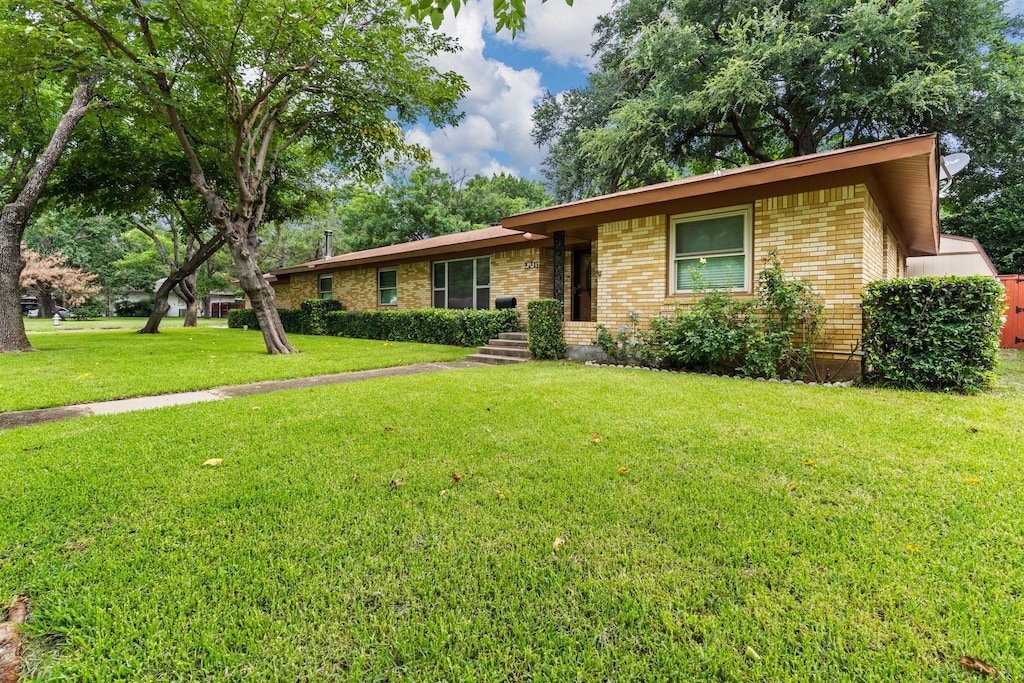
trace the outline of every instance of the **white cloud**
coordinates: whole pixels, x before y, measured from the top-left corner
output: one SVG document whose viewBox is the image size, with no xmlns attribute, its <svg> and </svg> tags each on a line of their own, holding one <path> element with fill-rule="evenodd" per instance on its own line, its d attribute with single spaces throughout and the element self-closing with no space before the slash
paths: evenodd
<svg viewBox="0 0 1024 683">
<path fill-rule="evenodd" d="M 537 50 L 545 53 L 546 58 L 561 66 L 573 65 L 588 69 L 594 65 L 591 55 L 592 31 L 597 18 L 612 11 L 614 0 L 578 0 L 570 7 L 562 0 L 549 0 L 543 3 L 538 0 L 529 0 L 526 4 L 527 13 L 524 32 L 512 39 L 510 32 L 504 31 L 498 35 L 499 39 L 525 49 Z"/>
<path fill-rule="evenodd" d="M 484 56 L 486 28 L 494 20 L 480 2 L 471 2 L 463 7 L 457 16 L 447 15 L 440 30 L 456 38 L 463 49 L 460 53 L 439 55 L 434 60 L 435 66 L 444 71 L 450 70 L 461 74 L 467 81 L 469 89 L 461 104 L 465 116 L 460 126 L 433 129 L 420 125 L 407 132 L 408 139 L 430 149 L 436 165 L 446 171 L 467 172 L 470 176 L 477 173 L 512 172 L 523 177 L 536 177 L 543 157 L 530 138 L 534 102 L 542 95 L 541 74 L 533 68 L 516 69 L 504 63 Z M 502 164 L 494 158 L 495 153 L 507 155 L 509 164 Z"/>
</svg>

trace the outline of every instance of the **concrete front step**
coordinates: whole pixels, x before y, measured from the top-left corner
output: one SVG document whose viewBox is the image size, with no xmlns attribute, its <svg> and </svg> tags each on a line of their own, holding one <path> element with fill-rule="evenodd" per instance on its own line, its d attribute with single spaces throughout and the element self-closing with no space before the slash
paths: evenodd
<svg viewBox="0 0 1024 683">
<path fill-rule="evenodd" d="M 528 340 L 508 339 L 496 338 L 498 339 L 492 339 L 488 342 L 488 346 L 495 347 L 517 348 L 526 349 L 528 346 Z"/>
<path fill-rule="evenodd" d="M 473 361 L 481 363 L 497 365 L 525 363 L 528 359 L 519 357 L 492 355 L 483 353 L 472 354 L 466 357 L 466 361 Z"/>
<path fill-rule="evenodd" d="M 525 348 L 511 347 L 495 346 L 490 344 L 483 347 L 478 347 L 477 352 L 481 354 L 497 356 L 521 358 L 525 360 L 529 358 L 529 351 Z"/>
<path fill-rule="evenodd" d="M 524 332 L 503 332 L 499 334 L 498 339 L 502 340 L 513 341 L 521 341 L 526 342 L 528 339 L 528 334 Z"/>
</svg>

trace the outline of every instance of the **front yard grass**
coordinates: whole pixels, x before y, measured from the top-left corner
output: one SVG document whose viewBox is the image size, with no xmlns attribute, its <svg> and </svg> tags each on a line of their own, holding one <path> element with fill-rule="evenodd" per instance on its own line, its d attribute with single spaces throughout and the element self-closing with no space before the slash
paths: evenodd
<svg viewBox="0 0 1024 683">
<path fill-rule="evenodd" d="M 965 654 L 991 663 L 1008 680 L 1024 679 L 1024 481 L 1018 473 L 1024 421 L 1020 393 L 968 397 L 772 384 L 703 376 L 533 363 L 379 380 L 27 428 L 0 433 L 5 508 L 0 555 L 0 599 L 27 593 L 33 603 L 26 648 L 28 674 L 40 680 L 875 680 L 972 681 L 956 661 Z M 202 467 L 207 457 L 224 459 L 220 467 Z"/>
<path fill-rule="evenodd" d="M 458 360 L 470 353 L 468 349 L 447 346 L 296 335 L 289 335 L 293 345 L 304 353 L 286 356 L 267 355 L 260 332 L 201 327 L 197 328 L 165 328 L 159 335 L 140 335 L 130 331 L 90 331 L 30 335 L 30 341 L 39 352 L 0 355 L 0 412 L 194 390 L 274 379 L 283 379 L 428 362 Z"/>
</svg>

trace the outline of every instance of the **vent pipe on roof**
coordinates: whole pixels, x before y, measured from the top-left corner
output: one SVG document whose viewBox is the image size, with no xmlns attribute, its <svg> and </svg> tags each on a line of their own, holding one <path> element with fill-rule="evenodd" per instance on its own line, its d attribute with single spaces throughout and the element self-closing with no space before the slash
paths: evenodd
<svg viewBox="0 0 1024 683">
<path fill-rule="evenodd" d="M 324 258 L 332 258 L 332 241 L 333 231 L 329 230 L 324 230 L 325 241 L 324 246 Z"/>
</svg>

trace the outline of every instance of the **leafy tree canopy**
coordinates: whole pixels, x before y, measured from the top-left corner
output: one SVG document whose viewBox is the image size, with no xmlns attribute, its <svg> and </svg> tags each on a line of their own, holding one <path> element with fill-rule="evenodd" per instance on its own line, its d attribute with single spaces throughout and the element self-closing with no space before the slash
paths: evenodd
<svg viewBox="0 0 1024 683">
<path fill-rule="evenodd" d="M 406 8 L 407 15 L 421 21 L 429 18 L 434 28 L 439 28 L 443 20 L 444 12 L 450 8 L 456 16 L 465 0 L 399 0 L 399 4 Z M 525 0 L 493 0 L 493 15 L 497 21 L 496 30 L 500 31 L 504 29 L 510 30 L 513 36 L 524 28 L 526 13 Z M 574 0 L 565 0 L 567 5 L 572 6 Z M 541 0 L 542 4 L 548 0 Z"/>
<path fill-rule="evenodd" d="M 543 99 L 535 112 L 535 141 L 550 145 L 546 172 L 560 199 L 572 199 L 721 167 L 748 164 L 922 132 L 941 132 L 967 147 L 980 143 L 972 134 L 979 118 L 987 119 L 994 130 L 1020 120 L 1022 82 L 1014 77 L 1024 53 L 1010 38 L 1020 33 L 1021 21 L 1007 16 L 997 0 L 668 0 L 626 0 L 598 23 L 595 47 L 600 66 L 584 89 Z"/>
<path fill-rule="evenodd" d="M 421 164 L 406 174 L 393 175 L 387 183 L 372 187 L 352 185 L 344 189 L 344 198 L 338 210 L 337 220 L 343 234 L 343 245 L 351 251 L 400 243 L 494 225 L 504 216 L 550 205 L 553 201 L 540 183 L 524 180 L 505 174 L 488 177 L 477 175 L 463 183 L 436 168 Z"/>
</svg>

